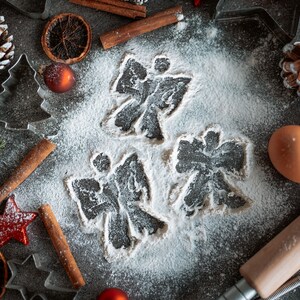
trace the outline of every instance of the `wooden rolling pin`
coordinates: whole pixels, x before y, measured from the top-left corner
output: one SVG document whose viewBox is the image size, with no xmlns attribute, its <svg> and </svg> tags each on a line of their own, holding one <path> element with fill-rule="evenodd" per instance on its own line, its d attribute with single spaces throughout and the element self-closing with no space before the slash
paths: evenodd
<svg viewBox="0 0 300 300">
<path fill-rule="evenodd" d="M 245 279 L 257 292 L 262 298 L 267 298 L 295 274 L 300 268 L 300 217 L 295 220 L 280 233 L 240 268 L 240 273 Z"/>
<path fill-rule="evenodd" d="M 249 260 L 240 268 L 240 273 L 244 278 L 218 299 L 221 300 L 252 300 L 257 294 L 264 299 L 270 297 L 275 292 L 297 272 L 300 268 L 300 217 L 298 217 L 272 240 Z"/>
</svg>

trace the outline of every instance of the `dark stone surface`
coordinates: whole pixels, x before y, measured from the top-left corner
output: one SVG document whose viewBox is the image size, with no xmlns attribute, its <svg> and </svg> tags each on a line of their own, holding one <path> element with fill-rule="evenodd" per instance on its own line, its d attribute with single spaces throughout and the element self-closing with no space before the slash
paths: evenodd
<svg viewBox="0 0 300 300">
<path fill-rule="evenodd" d="M 213 300 L 241 277 L 238 272 L 239 266 L 255 253 L 277 233 L 299 215 L 300 209 L 299 194 L 300 190 L 299 185 L 286 181 L 274 170 L 272 174 L 278 190 L 283 186 L 289 186 L 289 195 L 288 199 L 290 210 L 289 216 L 283 219 L 279 216 L 265 216 L 257 221 L 257 226 L 263 223 L 265 218 L 273 218 L 278 219 L 277 226 L 265 231 L 263 235 L 258 234 L 255 228 L 248 224 L 240 224 L 240 232 L 232 230 L 233 225 L 230 220 L 223 220 L 208 237 L 207 244 L 214 244 L 217 255 L 211 260 L 210 254 L 205 251 L 199 251 L 199 265 L 179 276 L 181 280 L 175 282 L 171 275 L 159 281 L 144 274 L 137 280 L 135 274 L 119 273 L 115 280 L 109 281 L 112 271 L 106 263 L 107 268 L 100 271 L 88 263 L 88 258 L 83 255 L 85 248 L 79 249 L 75 256 L 87 279 L 87 286 L 80 292 L 78 299 L 95 299 L 97 295 L 110 281 L 129 292 L 131 299 L 145 300 L 155 299 Z M 16 48 L 15 62 L 21 53 L 27 53 L 36 68 L 40 65 L 49 62 L 42 49 L 40 42 L 40 37 L 46 21 L 30 19 L 21 15 L 14 10 L 0 2 L 0 14 L 5 16 L 10 32 L 14 37 Z M 270 32 L 258 19 L 244 20 L 230 24 L 218 24 L 224 30 L 219 42 L 219 47 L 232 47 L 241 57 L 246 56 L 255 48 L 258 39 L 267 37 Z M 291 109 L 285 113 L 285 117 L 271 128 L 257 126 L 254 130 L 249 129 L 243 133 L 255 142 L 255 155 L 259 163 L 263 166 L 270 166 L 266 150 L 267 141 L 276 127 L 288 124 L 299 124 L 300 110 L 299 101 L 295 95 L 279 88 L 270 97 L 270 101 L 277 101 L 279 106 L 292 101 Z M 13 131 L 5 130 L 1 124 L 0 131 L 0 137 L 6 141 L 6 149 L 0 153 L 0 182 L 4 181 L 25 154 L 41 137 L 29 131 Z M 100 34 L 119 25 L 127 23 L 126 19 L 103 13 L 99 16 L 95 11 L 70 4 L 66 1 L 53 0 L 51 11 L 52 15 L 62 12 L 73 12 L 83 15 L 92 26 L 93 34 L 92 50 L 101 51 L 98 38 Z M 30 248 L 22 248 L 17 243 L 12 243 L 2 249 L 8 259 L 18 257 L 23 260 L 32 250 L 47 253 L 50 258 L 49 267 L 54 268 L 62 276 L 55 280 L 61 284 L 68 282 L 63 271 L 56 261 L 50 241 L 46 237 L 41 245 L 33 243 Z M 273 86 L 282 86 L 279 74 L 278 63 L 281 57 L 281 44 L 270 42 L 268 52 L 261 54 L 269 63 L 259 65 L 255 71 L 256 76 L 264 75 L 265 80 L 268 79 Z M 195 14 L 203 14 L 204 23 L 208 23 L 216 1 L 203 1 L 203 8 L 195 10 L 189 1 L 169 0 L 171 1 L 149 0 L 149 12 L 152 13 L 179 3 L 183 4 L 186 16 L 191 16 Z M 54 95 L 47 101 L 51 109 L 51 114 L 55 115 L 58 125 L 66 113 L 62 107 L 59 96 Z M 34 234 L 42 236 L 47 236 L 41 222 L 36 222 L 31 229 Z M 69 110 L 82 100 L 77 98 L 75 92 L 67 95 L 65 101 L 69 101 Z M 51 123 L 41 124 L 42 130 L 47 135 L 58 129 Z M 150 34 L 150 39 L 168 39 L 168 30 L 162 30 L 160 35 Z M 289 300 L 296 300 L 300 298 L 300 291 L 296 291 L 282 299 Z M 20 299 L 19 295 L 10 291 L 4 299 L 15 300 Z M 53 161 L 49 161 L 46 166 L 42 166 L 39 170 L 41 174 L 51 168 Z M 220 236 L 225 229 L 230 233 L 227 240 L 220 241 Z M 187 42 L 194 33 L 192 30 L 182 38 L 182 42 Z M 145 295 L 143 291 L 143 285 L 151 287 L 152 293 Z M 70 241 L 76 232 L 66 230 L 66 235 Z M 7 72 L 0 74 L 1 83 L 7 76 Z M 220 277 L 221 272 L 225 277 L 220 284 Z M 205 26 L 199 24 L 193 26 Z"/>
</svg>

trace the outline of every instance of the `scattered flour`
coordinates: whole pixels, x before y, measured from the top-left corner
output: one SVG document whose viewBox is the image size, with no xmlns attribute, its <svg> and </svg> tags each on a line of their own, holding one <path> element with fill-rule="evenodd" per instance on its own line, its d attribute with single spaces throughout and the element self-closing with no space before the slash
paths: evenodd
<svg viewBox="0 0 300 300">
<path fill-rule="evenodd" d="M 126 1 L 141 5 L 147 2 L 149 0 L 126 0 Z"/>
<path fill-rule="evenodd" d="M 188 27 L 189 20 L 185 20 L 180 26 L 169 29 L 173 38 L 159 44 L 155 44 L 146 38 L 132 40 L 125 45 L 105 52 L 94 51 L 91 55 L 90 62 L 74 68 L 80 76 L 78 91 L 78 102 L 72 103 L 70 110 L 63 117 L 58 135 L 53 139 L 58 146 L 46 174 L 43 167 L 30 177 L 16 192 L 24 201 L 29 208 L 34 208 L 46 201 L 52 205 L 62 227 L 78 233 L 72 235 L 71 245 L 88 258 L 87 266 L 95 266 L 100 269 L 110 268 L 115 276 L 121 271 L 141 274 L 145 272 L 156 278 L 163 278 L 167 275 L 178 278 L 186 271 L 199 266 L 199 253 L 202 251 L 212 259 L 217 259 L 216 253 L 210 241 L 210 234 L 220 235 L 214 231 L 226 220 L 232 220 L 237 231 L 244 223 L 252 224 L 261 219 L 267 209 L 270 216 L 284 212 L 281 206 L 272 204 L 282 202 L 287 197 L 284 190 L 275 190 L 267 172 L 259 163 L 253 153 L 253 148 L 249 148 L 249 176 L 243 181 L 236 180 L 235 185 L 253 201 L 253 206 L 241 214 L 226 216 L 197 215 L 188 218 L 183 211 L 174 209 L 170 202 L 177 199 L 171 192 L 177 183 L 178 175 L 172 165 L 172 154 L 180 137 L 186 134 L 197 136 L 211 124 L 219 124 L 223 131 L 224 139 L 235 137 L 245 137 L 256 128 L 271 126 L 281 118 L 281 113 L 267 94 L 271 89 L 266 86 L 258 90 L 257 85 L 263 85 L 260 78 L 256 78 L 252 65 L 254 59 L 248 64 L 223 47 L 214 47 L 214 41 L 220 32 L 211 26 L 202 39 L 191 37 L 188 43 L 181 41 L 182 35 Z M 90 160 L 94 153 L 107 153 L 113 162 L 118 162 L 129 153 L 136 153 L 143 165 L 151 190 L 151 198 L 146 205 L 157 217 L 168 225 L 167 231 L 158 238 L 150 235 L 145 235 L 131 253 L 122 253 L 120 261 L 120 251 L 108 246 L 104 256 L 114 258 L 108 267 L 103 259 L 98 228 L 83 224 L 80 220 L 77 206 L 68 193 L 65 181 L 71 176 L 78 178 L 95 175 L 90 165 Z M 119 99 L 110 93 L 112 85 L 118 76 L 121 63 L 128 53 L 146 67 L 151 68 L 152 61 L 158 55 L 166 55 L 171 63 L 169 73 L 174 74 L 185 74 L 192 78 L 187 91 L 180 105 L 163 123 L 164 141 L 159 143 L 147 139 L 142 135 L 115 136 L 100 125 L 112 108 L 119 105 Z M 256 230 L 261 234 L 275 222 L 271 217 L 267 217 L 264 226 L 256 226 Z M 233 233 L 228 229 L 224 228 L 221 240 Z M 96 245 L 100 246 L 98 250 L 92 249 Z M 254 139 L 253 146 L 259 146 Z"/>
</svg>

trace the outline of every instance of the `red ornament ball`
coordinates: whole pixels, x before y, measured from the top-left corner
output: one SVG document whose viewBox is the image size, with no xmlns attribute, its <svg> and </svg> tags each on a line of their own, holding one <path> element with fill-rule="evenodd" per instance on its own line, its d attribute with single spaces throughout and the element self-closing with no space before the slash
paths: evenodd
<svg viewBox="0 0 300 300">
<path fill-rule="evenodd" d="M 105 290 L 97 297 L 97 300 L 129 300 L 129 299 L 126 293 L 120 289 L 116 288 L 109 288 Z"/>
<path fill-rule="evenodd" d="M 54 63 L 52 64 L 47 66 L 44 71 L 43 73 L 44 81 L 47 87 L 52 91 L 56 93 L 63 93 L 68 91 L 74 87 L 76 79 L 75 78 L 75 74 L 74 72 L 69 65 L 62 63 Z"/>
</svg>

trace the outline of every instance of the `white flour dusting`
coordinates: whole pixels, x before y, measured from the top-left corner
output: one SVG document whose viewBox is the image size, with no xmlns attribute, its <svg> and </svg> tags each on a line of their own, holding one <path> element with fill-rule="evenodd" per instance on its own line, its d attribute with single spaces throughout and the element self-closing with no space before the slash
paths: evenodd
<svg viewBox="0 0 300 300">
<path fill-rule="evenodd" d="M 202 40 L 191 36 L 189 43 L 181 42 L 180 38 L 187 29 L 189 22 L 201 22 L 196 16 L 194 20 L 186 20 L 177 26 L 169 29 L 173 38 L 160 44 L 154 44 L 145 38 L 130 41 L 125 45 L 106 52 L 94 51 L 91 55 L 91 63 L 74 67 L 80 77 L 77 95 L 83 100 L 78 103 L 64 116 L 58 136 L 54 139 L 58 146 L 55 156 L 55 164 L 46 176 L 38 171 L 29 178 L 17 191 L 29 208 L 35 208 L 46 201 L 51 204 L 60 223 L 64 229 L 70 228 L 78 230 L 78 235 L 70 241 L 74 248 L 84 249 L 84 255 L 90 259 L 86 264 L 96 265 L 101 269 L 105 264 L 99 251 L 95 254 L 89 246 L 91 239 L 98 239 L 97 244 L 101 249 L 99 227 L 87 223 L 84 227 L 77 212 L 77 206 L 67 191 L 65 180 L 71 176 L 78 178 L 93 176 L 90 160 L 94 153 L 107 153 L 113 162 L 118 162 L 129 153 L 136 153 L 142 163 L 150 185 L 151 198 L 147 205 L 154 215 L 168 224 L 167 231 L 158 238 L 150 235 L 144 235 L 128 257 L 128 252 L 122 253 L 122 260 L 118 259 L 121 252 L 107 245 L 104 255 L 108 258 L 114 258 L 110 265 L 113 274 L 117 274 L 120 270 L 128 270 L 132 273 L 148 272 L 158 277 L 173 274 L 175 277 L 198 265 L 198 256 L 193 254 L 200 247 L 213 258 L 215 254 L 213 247 L 209 242 L 209 237 L 224 219 L 233 220 L 236 230 L 244 222 L 253 223 L 264 214 L 266 209 L 273 215 L 280 211 L 284 217 L 283 208 L 272 204 L 287 198 L 283 190 L 275 190 L 269 180 L 267 172 L 258 163 L 250 146 L 248 154 L 249 166 L 249 176 L 243 181 L 236 180 L 235 185 L 248 197 L 253 201 L 252 207 L 242 213 L 230 216 L 220 215 L 212 215 L 186 217 L 184 212 L 177 210 L 170 204 L 176 197 L 173 190 L 180 176 L 173 167 L 171 155 L 175 149 L 179 137 L 186 134 L 197 136 L 211 124 L 219 124 L 223 131 L 224 138 L 239 137 L 244 138 L 254 128 L 273 124 L 282 117 L 275 104 L 268 100 L 265 91 L 256 88 L 258 84 L 262 84 L 261 79 L 253 77 L 253 58 L 249 64 L 222 47 L 214 47 L 214 42 L 219 33 L 216 28 L 210 27 Z M 120 64 L 127 53 L 150 69 L 153 60 L 157 55 L 166 55 L 171 63 L 169 74 L 186 74 L 192 79 L 180 105 L 168 118 L 164 118 L 162 126 L 165 140 L 159 143 L 153 142 L 141 135 L 116 136 L 100 126 L 111 109 L 119 105 L 119 99 L 111 93 L 111 86 L 118 76 Z M 274 220 L 266 217 L 266 223 L 256 230 L 261 233 L 274 224 Z M 225 239 L 230 230 L 224 229 L 221 239 Z M 91 231 L 97 234 L 90 235 Z"/>
</svg>

